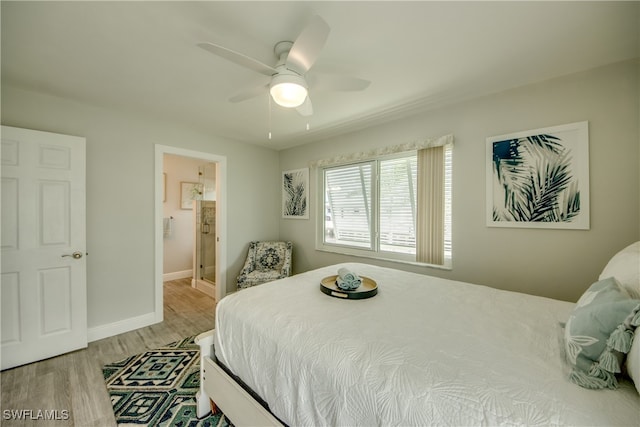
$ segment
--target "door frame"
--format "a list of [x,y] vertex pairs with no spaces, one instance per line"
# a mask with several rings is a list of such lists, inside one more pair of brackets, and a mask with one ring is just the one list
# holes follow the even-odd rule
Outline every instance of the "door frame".
[[226,201],[227,197],[227,160],[226,156],[163,145],[155,144],[154,182],[155,186],[155,283],[155,321],[160,323],[163,319],[163,270],[164,252],[163,229],[163,177],[164,155],[168,154],[208,161],[216,163],[216,233],[218,240],[216,256],[215,300],[220,301],[226,294],[226,281],[227,247],[226,243],[227,227],[227,206]]

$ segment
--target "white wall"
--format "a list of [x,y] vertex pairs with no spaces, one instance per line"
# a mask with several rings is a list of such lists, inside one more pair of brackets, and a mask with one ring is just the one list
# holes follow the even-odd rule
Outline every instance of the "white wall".
[[[443,277],[573,301],[595,280],[609,258],[618,250],[640,238],[639,115],[639,78],[637,62],[627,62],[516,89],[435,110],[314,144],[285,150],[280,153],[280,169],[285,170],[308,166],[309,161],[373,148],[410,142],[423,137],[433,137],[453,132],[455,139],[453,181],[453,269],[449,271],[381,262],[375,263]],[[485,139],[490,136],[581,121],[589,121],[590,143],[590,167],[591,227],[589,231],[488,228],[485,224]],[[298,272],[347,259],[374,262],[368,259],[352,258],[316,251],[314,247],[316,212],[315,174],[311,171],[311,215],[308,221],[280,219],[280,238],[294,241],[294,271]]]
[[255,239],[273,239],[278,237],[279,213],[279,183],[278,153],[272,150],[206,135],[163,118],[146,117],[132,112],[112,110],[2,85],[2,124],[12,126],[87,137],[87,251],[88,329],[106,327],[154,312],[154,145],[159,144],[227,156],[227,201],[228,209],[227,232],[227,289],[235,290],[235,279],[244,261],[249,241]]

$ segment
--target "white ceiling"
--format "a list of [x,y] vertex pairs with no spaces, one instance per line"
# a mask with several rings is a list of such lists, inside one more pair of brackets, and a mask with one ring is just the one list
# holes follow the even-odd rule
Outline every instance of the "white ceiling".
[[[2,83],[127,111],[135,111],[186,124],[223,137],[279,149],[314,141],[422,110],[640,56],[640,2],[342,2],[237,2],[17,2],[1,1]],[[243,90],[265,83],[264,76],[217,57],[195,45],[206,40],[235,50],[274,66],[273,46],[281,40],[294,40],[312,15],[319,14],[332,29],[324,49],[310,72],[353,75],[373,82],[364,92],[310,92],[315,114],[308,119],[274,104],[270,114],[267,94],[235,105],[227,99]]]

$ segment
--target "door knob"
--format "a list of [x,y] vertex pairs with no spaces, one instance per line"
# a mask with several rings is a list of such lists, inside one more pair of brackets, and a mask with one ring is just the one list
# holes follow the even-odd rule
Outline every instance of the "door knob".
[[77,251],[72,254],[65,254],[61,256],[64,257],[73,257],[74,259],[78,259],[82,258],[83,255],[82,252]]

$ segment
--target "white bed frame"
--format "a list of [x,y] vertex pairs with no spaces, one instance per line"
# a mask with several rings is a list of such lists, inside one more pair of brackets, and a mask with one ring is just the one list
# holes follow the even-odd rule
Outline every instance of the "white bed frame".
[[200,388],[196,396],[198,418],[202,418],[219,408],[231,421],[236,426],[282,426],[284,425],[267,410],[218,365],[213,360],[214,329],[198,335],[194,342],[200,346]]

